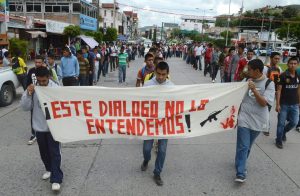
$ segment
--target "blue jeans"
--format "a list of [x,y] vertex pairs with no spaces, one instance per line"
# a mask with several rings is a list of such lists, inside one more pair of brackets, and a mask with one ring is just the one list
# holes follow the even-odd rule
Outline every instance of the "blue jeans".
[[[277,136],[276,141],[278,142],[282,142],[282,137],[286,135],[285,134],[297,125],[299,118],[299,108],[298,104],[294,105],[286,105],[282,104],[280,105],[281,109],[278,115],[277,132]],[[288,120],[288,122],[286,125],[286,121]]]
[[[153,172],[156,175],[160,175],[160,174],[162,171],[166,155],[167,145],[168,140],[166,139],[159,139],[158,142],[158,151],[155,163],[155,168]],[[151,152],[153,145],[154,140],[144,140],[143,149],[144,161],[148,162],[151,158]]]
[[105,76],[108,72],[108,65],[109,65],[108,61],[104,61],[103,64],[103,76]]
[[119,69],[118,67],[119,71],[119,83],[125,82],[126,76],[126,66],[128,65],[119,65]]
[[259,131],[255,131],[248,128],[238,126],[237,133],[236,153],[235,159],[236,175],[237,176],[246,177],[245,170],[246,172],[246,162],[249,156],[252,145],[257,137],[260,133]]

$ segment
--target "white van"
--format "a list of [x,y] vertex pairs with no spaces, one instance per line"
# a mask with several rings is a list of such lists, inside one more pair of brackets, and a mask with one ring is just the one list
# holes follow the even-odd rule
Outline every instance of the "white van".
[[282,55],[283,51],[288,50],[289,57],[290,55],[292,57],[297,55],[297,49],[298,48],[294,47],[283,46],[281,47],[276,48],[276,51],[280,52]]

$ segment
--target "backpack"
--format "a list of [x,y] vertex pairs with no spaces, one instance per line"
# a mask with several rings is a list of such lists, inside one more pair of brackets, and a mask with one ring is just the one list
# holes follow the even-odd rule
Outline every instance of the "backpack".
[[280,69],[275,67],[268,67],[267,76],[270,80],[271,80],[276,84],[278,83],[280,78],[279,79],[280,73]]
[[18,57],[16,57],[12,59],[12,70],[15,74],[19,72],[21,68]]

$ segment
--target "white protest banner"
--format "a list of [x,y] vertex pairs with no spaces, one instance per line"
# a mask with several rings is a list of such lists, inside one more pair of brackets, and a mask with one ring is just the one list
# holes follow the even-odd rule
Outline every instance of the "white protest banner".
[[235,127],[237,120],[237,114],[242,100],[248,88],[247,83],[241,82],[240,83],[210,84],[169,86],[154,86],[142,88],[116,88],[94,87],[59,87],[55,88],[43,87],[36,87],[36,92],[45,115],[49,127],[54,139],[63,143],[84,140],[115,138],[146,139],[157,138],[155,139],[168,138],[184,138],[200,136],[229,130]]

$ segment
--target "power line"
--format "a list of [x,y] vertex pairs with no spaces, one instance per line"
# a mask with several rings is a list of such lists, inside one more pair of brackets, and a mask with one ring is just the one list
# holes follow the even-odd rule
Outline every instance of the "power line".
[[[213,17],[214,18],[222,18],[227,19],[228,17],[232,19],[238,18],[242,19],[246,19],[260,21],[264,20],[265,21],[269,21],[269,19],[262,19],[254,17],[238,16],[225,16],[227,15],[221,16],[204,16],[189,14],[185,14],[173,12],[163,11],[164,10],[150,9],[144,8],[136,6],[126,4],[122,3],[118,3],[118,5],[129,7],[139,10],[147,11],[152,12],[164,14],[181,16],[196,17],[204,17],[205,19],[209,19]],[[287,23],[296,24],[300,24],[300,21],[281,20],[280,20],[272,20],[272,22]],[[183,11],[182,9],[181,11]]]

